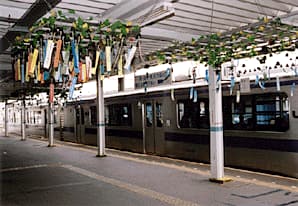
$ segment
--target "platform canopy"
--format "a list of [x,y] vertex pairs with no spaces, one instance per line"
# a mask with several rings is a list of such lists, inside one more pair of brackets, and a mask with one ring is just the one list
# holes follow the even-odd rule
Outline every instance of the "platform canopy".
[[[37,21],[44,16],[48,16],[52,9],[60,10],[66,12],[73,9],[77,14],[84,18],[91,17],[95,23],[107,18],[114,20],[130,21],[141,26],[141,52],[137,55],[142,55],[143,57],[155,55],[157,51],[166,51],[171,52],[170,48],[178,44],[185,44],[182,42],[191,42],[204,35],[213,34],[233,35],[234,32],[238,32],[251,26],[260,27],[259,21],[279,18],[282,23],[294,26],[292,30],[293,34],[297,34],[298,18],[298,0],[189,0],[80,0],[1,0],[0,5],[0,100],[10,96],[15,89],[11,66],[11,45],[17,36],[21,33],[29,32],[29,28]],[[270,29],[264,28],[270,32]]]

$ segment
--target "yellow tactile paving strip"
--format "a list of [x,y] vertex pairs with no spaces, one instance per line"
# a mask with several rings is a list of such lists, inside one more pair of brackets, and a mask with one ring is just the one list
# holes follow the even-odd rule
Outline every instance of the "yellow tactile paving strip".
[[168,204],[170,205],[179,206],[199,206],[199,204],[184,200],[171,196],[160,193],[152,190],[135,185],[111,178],[105,177],[81,168],[75,167],[71,165],[63,165],[61,166],[79,174],[101,181],[128,191],[130,191],[150,198],[155,199]]

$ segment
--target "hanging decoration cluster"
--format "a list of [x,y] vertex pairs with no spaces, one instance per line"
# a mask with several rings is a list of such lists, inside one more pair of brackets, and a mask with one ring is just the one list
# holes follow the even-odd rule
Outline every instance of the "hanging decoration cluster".
[[27,84],[48,87],[49,83],[53,82],[61,88],[60,90],[65,92],[68,88],[70,92],[70,99],[76,83],[83,83],[95,78],[97,75],[101,75],[102,80],[105,76],[118,75],[122,75],[124,66],[129,69],[133,54],[128,53],[135,48],[136,39],[140,33],[140,26],[134,26],[129,22],[126,23],[118,21],[112,23],[107,19],[98,23],[92,23],[93,17],[86,20],[76,15],[74,10],[69,10],[67,14],[52,10],[48,18],[44,17],[34,24],[30,29],[29,34],[16,37],[12,51],[12,64],[15,81]]
[[[147,60],[150,61],[157,58],[161,62],[163,62],[169,58],[174,62],[189,59],[199,60],[202,63],[208,64],[216,69],[220,69],[220,65],[225,62],[231,61],[231,59],[238,59],[247,57],[251,57],[263,54],[273,53],[288,50],[292,51],[298,48],[298,28],[291,25],[283,24],[279,18],[277,18],[270,20],[266,17],[260,19],[257,23],[244,27],[239,30],[225,33],[216,33],[207,35],[203,35],[195,39],[194,37],[190,43],[176,43],[172,46],[166,49],[147,56]],[[170,56],[166,55],[170,53]]]

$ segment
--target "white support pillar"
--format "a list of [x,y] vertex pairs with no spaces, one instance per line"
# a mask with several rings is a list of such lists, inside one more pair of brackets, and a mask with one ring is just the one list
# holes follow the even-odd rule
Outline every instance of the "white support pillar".
[[221,84],[220,73],[221,72],[217,73],[213,67],[209,66],[209,94],[210,128],[210,156],[211,172],[211,176],[210,181],[222,183],[226,181],[230,181],[230,179],[224,177],[224,158],[223,135],[223,129],[222,106],[222,91]]
[[25,100],[22,101],[21,114],[21,139],[22,141],[26,140],[25,131],[26,118],[25,115]]
[[54,107],[53,109],[54,103],[49,103],[48,116],[48,131],[49,129],[48,134],[48,147],[53,147],[54,145]]
[[8,104],[6,99],[5,106],[5,126],[4,124],[5,132],[5,137],[8,137]]
[[[98,152],[97,156],[99,157],[103,157],[106,156],[105,153],[105,129],[104,110],[104,106],[103,87],[103,82],[100,78],[100,74],[97,74],[97,138]],[[101,71],[97,72],[100,73],[100,72]]]

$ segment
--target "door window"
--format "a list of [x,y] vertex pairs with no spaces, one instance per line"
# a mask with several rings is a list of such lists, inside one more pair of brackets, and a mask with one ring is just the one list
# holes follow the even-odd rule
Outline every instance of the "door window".
[[146,103],[146,125],[147,127],[151,127],[153,122],[153,111],[152,104],[150,103]]
[[156,103],[156,126],[158,127],[162,127],[163,125],[163,117],[162,108],[162,104],[160,103]]

